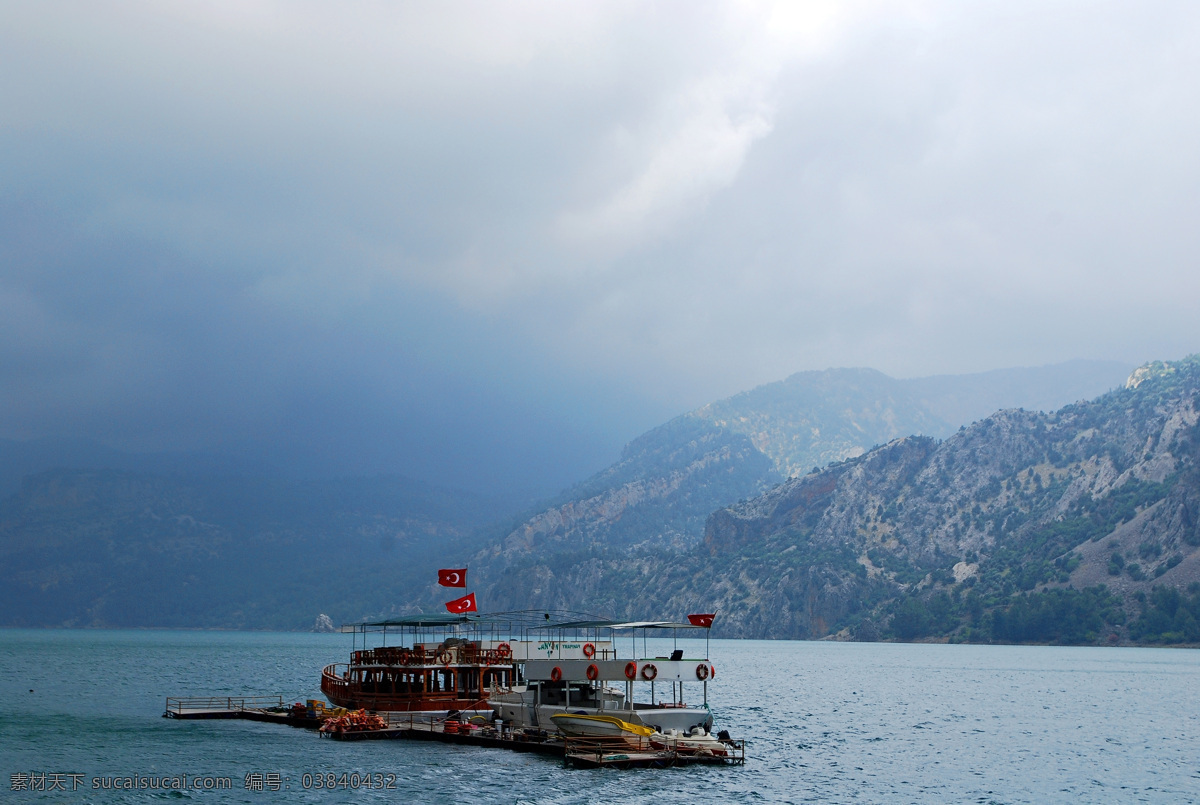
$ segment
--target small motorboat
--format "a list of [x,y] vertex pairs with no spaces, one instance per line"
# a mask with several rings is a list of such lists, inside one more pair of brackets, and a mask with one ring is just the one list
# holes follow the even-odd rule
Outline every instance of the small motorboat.
[[552,721],[560,732],[569,737],[610,738],[623,738],[638,741],[657,735],[653,729],[640,725],[633,724],[612,716],[577,713],[559,713],[551,716]]
[[673,729],[663,733],[656,733],[650,738],[651,747],[658,749],[708,756],[722,757],[727,754],[727,746],[720,740],[701,728],[682,733]]

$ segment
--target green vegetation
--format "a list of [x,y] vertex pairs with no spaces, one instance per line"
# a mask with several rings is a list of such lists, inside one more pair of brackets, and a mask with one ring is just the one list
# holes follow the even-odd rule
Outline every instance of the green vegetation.
[[1094,586],[1084,590],[1056,589],[1017,596],[1008,604],[992,611],[983,628],[991,642],[1022,643],[1026,642],[1071,644],[1092,643],[1104,637],[1106,631],[1123,623],[1126,617],[1118,599],[1103,586]]
[[891,619],[887,636],[906,641],[927,637],[955,637],[973,642],[1081,644],[1102,642],[1127,619],[1119,599],[1102,585],[1083,590],[1059,589],[1017,594],[999,603],[989,600],[975,591],[952,593],[944,590],[927,595],[912,595],[896,599],[889,608]]
[[1130,625],[1129,632],[1131,639],[1141,642],[1166,644],[1191,643],[1200,643],[1200,583],[1192,582],[1185,593],[1175,588],[1155,586],[1148,596],[1138,596],[1143,611]]

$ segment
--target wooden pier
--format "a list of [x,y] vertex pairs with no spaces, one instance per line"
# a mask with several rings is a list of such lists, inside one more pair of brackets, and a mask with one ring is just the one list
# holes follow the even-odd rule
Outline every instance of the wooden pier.
[[235,697],[167,697],[163,717],[186,720],[242,719],[314,729],[319,728],[323,722],[323,717],[302,715],[285,704],[282,695],[259,695]]
[[[419,740],[541,754],[562,759],[565,765],[576,767],[657,768],[698,764],[743,765],[745,761],[745,741],[725,741],[725,755],[679,749],[661,749],[652,747],[647,739],[635,742],[625,738],[567,738],[538,731],[500,730],[489,724],[479,729],[453,720],[421,718],[411,714],[383,713],[386,727],[379,729],[352,729],[320,732],[320,736],[342,741],[373,740]],[[179,719],[243,719],[313,729],[319,729],[326,719],[286,705],[281,695],[269,696],[168,698],[164,717]]]

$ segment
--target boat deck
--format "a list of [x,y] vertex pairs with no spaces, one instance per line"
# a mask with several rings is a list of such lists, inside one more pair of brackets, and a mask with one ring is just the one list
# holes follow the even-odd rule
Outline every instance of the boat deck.
[[163,717],[186,720],[242,719],[307,728],[318,728],[323,722],[323,718],[299,715],[286,706],[281,695],[268,696],[167,698]]
[[[644,743],[635,745],[622,738],[567,738],[517,730],[500,732],[492,730],[447,731],[446,721],[394,713],[383,714],[388,726],[383,729],[353,729],[337,732],[321,732],[320,736],[342,741],[373,740],[420,740],[532,753],[562,758],[565,765],[578,767],[657,768],[697,764],[740,765],[745,763],[744,741],[727,741],[727,755],[719,756],[676,750],[657,750]],[[179,719],[243,719],[313,729],[319,728],[325,720],[320,717],[300,716],[285,707],[282,695],[220,698],[168,698],[164,717]]]

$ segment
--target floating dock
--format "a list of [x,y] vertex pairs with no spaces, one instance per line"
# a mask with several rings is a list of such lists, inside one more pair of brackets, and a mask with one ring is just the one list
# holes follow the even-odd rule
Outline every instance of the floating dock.
[[[490,725],[480,729],[453,720],[420,718],[398,713],[382,713],[386,727],[378,729],[351,729],[319,732],[321,736],[343,741],[360,740],[421,740],[533,753],[561,758],[565,765],[578,767],[657,768],[698,764],[743,765],[745,761],[745,741],[724,740],[725,755],[676,749],[657,749],[646,740],[635,743],[623,738],[565,738],[539,731],[499,730]],[[164,717],[184,720],[241,719],[312,729],[319,729],[327,719],[310,709],[286,705],[281,695],[268,696],[167,698]]]
[[307,709],[303,713],[285,704],[282,695],[267,696],[217,697],[168,697],[163,717],[187,720],[242,719],[314,729],[319,728],[324,721],[323,717],[308,714]]

